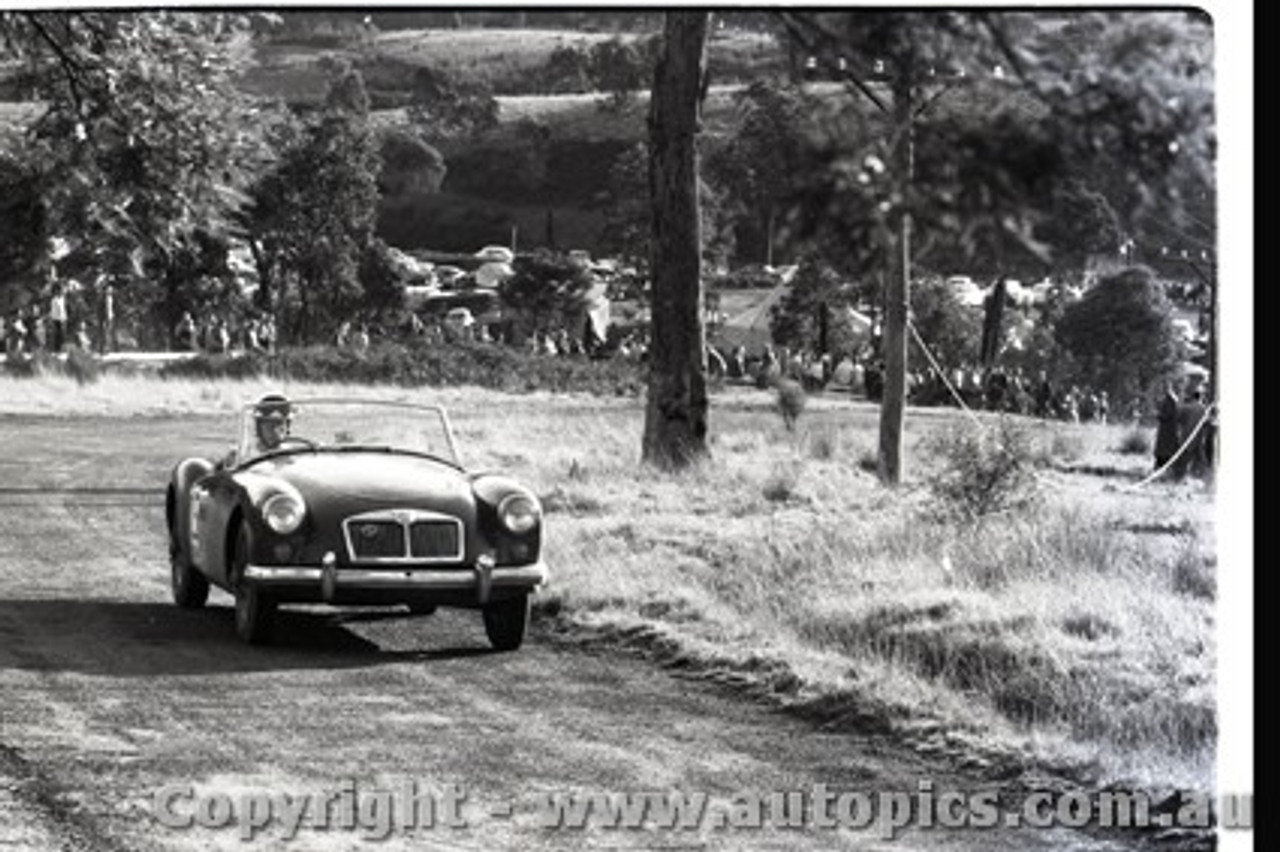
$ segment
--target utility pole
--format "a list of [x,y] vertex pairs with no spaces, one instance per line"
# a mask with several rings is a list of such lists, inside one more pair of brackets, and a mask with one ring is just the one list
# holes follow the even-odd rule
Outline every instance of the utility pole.
[[887,484],[899,484],[903,477],[907,357],[907,327],[910,297],[912,219],[910,212],[911,185],[914,175],[914,120],[916,108],[914,93],[913,68],[900,68],[893,81],[893,123],[896,140],[893,150],[893,173],[902,207],[899,213],[898,268],[889,277],[885,295],[885,319],[883,345],[885,368],[879,439],[878,472],[881,481]]

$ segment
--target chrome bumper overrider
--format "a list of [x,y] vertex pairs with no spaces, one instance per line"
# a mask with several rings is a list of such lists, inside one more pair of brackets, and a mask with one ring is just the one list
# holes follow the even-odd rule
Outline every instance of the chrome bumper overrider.
[[483,564],[462,568],[445,569],[435,568],[418,568],[370,569],[303,566],[279,566],[247,565],[244,570],[244,578],[258,584],[292,586],[314,584],[319,586],[326,600],[332,599],[338,589],[402,589],[420,591],[474,591],[480,604],[486,602],[492,588],[517,588],[532,589],[547,581],[547,568],[540,562],[526,566],[500,567]]

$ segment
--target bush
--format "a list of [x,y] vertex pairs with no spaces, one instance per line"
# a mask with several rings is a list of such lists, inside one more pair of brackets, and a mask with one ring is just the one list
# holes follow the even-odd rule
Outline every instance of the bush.
[[257,353],[232,356],[205,355],[164,366],[160,371],[162,377],[203,378],[246,378],[268,374],[280,380],[410,386],[450,386],[471,385],[512,392],[541,391],[591,393],[601,395],[639,395],[645,386],[639,364],[618,359],[600,361],[578,358],[531,355],[511,347],[478,343],[435,344],[414,341],[408,343],[380,342],[364,352],[327,346],[284,349],[272,356]]
[[784,424],[789,431],[793,431],[800,416],[803,412],[807,403],[807,395],[802,387],[798,382],[788,379],[784,379],[777,382],[776,395],[776,403],[783,420]]
[[970,521],[977,521],[989,515],[1024,507],[1035,498],[1035,480],[1032,470],[1032,451],[1029,435],[1006,420],[1002,420],[998,431],[980,431],[966,424],[954,426],[927,439],[926,448],[940,458],[939,468],[929,481],[930,489],[949,513],[958,514]]
[[1149,433],[1145,429],[1135,428],[1128,431],[1123,437],[1117,451],[1122,454],[1129,455],[1150,455],[1153,449]]
[[72,376],[80,386],[94,383],[99,379],[101,371],[101,365],[93,355],[77,347],[73,347],[68,350],[65,366],[66,372]]

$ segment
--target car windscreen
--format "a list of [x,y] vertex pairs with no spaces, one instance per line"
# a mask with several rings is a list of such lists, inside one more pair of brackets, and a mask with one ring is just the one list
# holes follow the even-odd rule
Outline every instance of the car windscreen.
[[434,457],[455,465],[460,464],[449,423],[443,410],[436,407],[391,402],[301,399],[291,402],[288,417],[280,428],[273,429],[267,424],[260,425],[255,409],[250,405],[244,412],[239,445],[241,459],[250,459],[278,452],[356,449],[363,448],[414,453]]

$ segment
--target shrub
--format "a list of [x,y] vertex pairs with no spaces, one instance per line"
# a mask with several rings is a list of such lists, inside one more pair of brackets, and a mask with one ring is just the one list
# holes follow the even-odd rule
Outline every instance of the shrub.
[[1152,446],[1150,436],[1146,429],[1134,428],[1125,433],[1117,450],[1120,454],[1131,455],[1149,455],[1152,451]]
[[957,425],[931,436],[926,442],[926,448],[939,458],[938,470],[929,480],[930,488],[948,512],[958,514],[971,521],[977,521],[989,515],[1022,507],[1030,503],[1035,497],[1035,480],[1032,471],[1031,442],[1026,432],[1003,419],[998,430],[980,431],[969,425]]
[[796,494],[796,490],[802,470],[800,464],[781,464],[776,466],[764,484],[762,490],[762,494],[769,502],[785,503],[791,500]]
[[100,378],[101,366],[96,358],[91,354],[77,347],[71,347],[68,351],[65,367],[67,373],[71,375],[79,385],[92,384]]
[[802,387],[798,382],[788,379],[783,379],[778,382],[776,390],[776,403],[784,424],[789,431],[794,431],[795,426],[807,403],[807,395]]
[[408,343],[380,342],[364,352],[327,346],[282,349],[273,357],[258,353],[237,355],[204,355],[164,366],[160,371],[162,377],[205,378],[245,378],[269,374],[280,380],[412,386],[450,386],[471,385],[512,392],[538,391],[591,393],[601,395],[638,395],[644,386],[640,365],[620,359],[604,360],[530,355],[510,347],[494,344],[471,343],[439,344],[414,341]]

